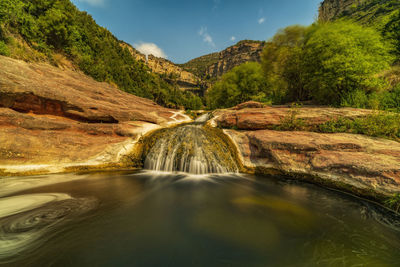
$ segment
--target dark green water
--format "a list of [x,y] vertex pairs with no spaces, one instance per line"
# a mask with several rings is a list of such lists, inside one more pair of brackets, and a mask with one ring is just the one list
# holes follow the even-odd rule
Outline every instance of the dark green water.
[[12,266],[400,266],[400,224],[397,218],[376,206],[349,196],[307,184],[297,183],[276,178],[230,175],[194,177],[176,174],[162,175],[147,173],[109,172],[80,175],[59,175],[24,178],[5,178],[0,180],[0,264]]

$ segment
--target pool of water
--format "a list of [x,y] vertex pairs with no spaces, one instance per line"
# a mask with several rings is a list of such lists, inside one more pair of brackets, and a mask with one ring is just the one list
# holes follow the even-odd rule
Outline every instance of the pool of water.
[[371,203],[346,195],[315,186],[274,177],[261,177],[246,175],[193,176],[181,174],[167,174],[147,172],[105,172],[101,173],[53,175],[23,178],[1,178],[0,183],[0,265],[23,266],[316,266],[400,266],[400,221],[398,217]]

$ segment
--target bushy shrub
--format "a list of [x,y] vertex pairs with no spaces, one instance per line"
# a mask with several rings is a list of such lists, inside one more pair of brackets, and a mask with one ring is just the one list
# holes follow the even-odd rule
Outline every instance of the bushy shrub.
[[383,112],[378,112],[365,117],[352,119],[350,118],[340,118],[334,119],[318,126],[318,131],[327,133],[348,132],[346,133],[362,134],[370,136],[387,138],[395,140],[400,140],[400,114]]
[[[367,93],[381,90],[387,83],[377,75],[381,71],[388,69],[393,59],[390,55],[390,45],[384,42],[380,34],[372,28],[363,27],[354,23],[346,21],[340,21],[332,23],[324,23],[311,26],[307,34],[303,50],[302,69],[305,89],[309,91],[313,99],[320,104],[328,104],[339,105],[343,98],[349,97],[348,94],[353,91],[360,90]],[[357,93],[349,98],[355,97],[357,102],[363,99],[356,99],[361,96]]]
[[0,40],[0,55],[9,56],[10,52],[9,54],[9,51],[8,47],[5,42]]
[[234,68],[230,71],[222,76],[222,78],[214,84],[207,94],[208,107],[213,108],[225,108],[234,106],[247,101],[252,100],[264,102],[268,102],[270,95],[270,89],[268,86],[263,74],[261,64],[254,62],[248,62]]

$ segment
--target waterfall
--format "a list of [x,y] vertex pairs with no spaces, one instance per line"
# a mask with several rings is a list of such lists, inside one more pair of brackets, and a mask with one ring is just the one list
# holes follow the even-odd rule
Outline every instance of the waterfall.
[[165,130],[161,135],[157,136],[153,146],[150,149],[147,154],[144,165],[145,169],[170,172],[185,172],[195,174],[220,173],[237,172],[238,168],[229,144],[223,140],[214,132],[218,130],[206,128],[202,125],[192,124]]

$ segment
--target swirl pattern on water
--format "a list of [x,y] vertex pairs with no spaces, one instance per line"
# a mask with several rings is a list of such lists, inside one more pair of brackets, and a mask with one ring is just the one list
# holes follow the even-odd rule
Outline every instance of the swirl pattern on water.
[[[4,263],[22,252],[26,253],[39,247],[52,237],[54,232],[53,229],[74,218],[95,208],[98,200],[90,198],[73,198],[68,194],[47,193],[43,194],[24,195],[0,199],[0,263]],[[11,207],[6,205],[12,203]]]

